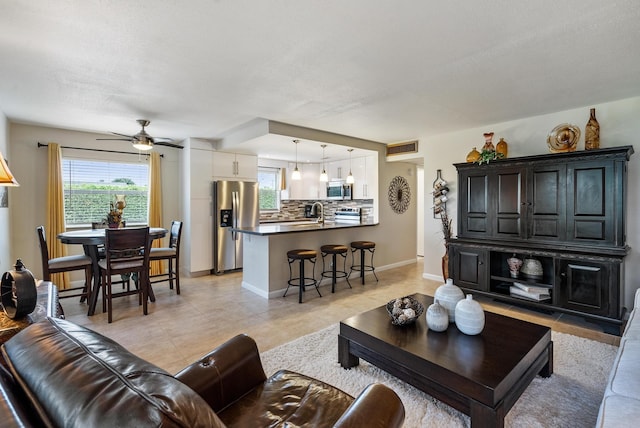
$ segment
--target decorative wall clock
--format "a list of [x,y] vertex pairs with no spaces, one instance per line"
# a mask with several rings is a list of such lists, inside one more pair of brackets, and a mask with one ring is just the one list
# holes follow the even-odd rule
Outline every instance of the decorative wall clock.
[[394,212],[401,214],[405,212],[409,205],[411,197],[409,184],[406,179],[400,176],[397,176],[392,179],[388,189],[388,197],[389,203]]

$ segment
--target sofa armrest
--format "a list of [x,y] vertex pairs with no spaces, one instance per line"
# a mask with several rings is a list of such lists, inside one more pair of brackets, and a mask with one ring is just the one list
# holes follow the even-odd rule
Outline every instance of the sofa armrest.
[[254,340],[246,335],[238,335],[218,347],[206,355],[179,372],[175,377],[199,394],[209,405],[214,411],[218,412],[264,382],[266,378],[261,362],[257,346]]
[[333,428],[357,428],[365,426],[370,428],[381,427],[401,427],[405,417],[405,412],[404,407],[399,397],[394,391],[382,384],[371,384],[360,394],[335,424]]
[[404,420],[404,407],[397,394],[391,389],[386,386],[379,383],[375,383],[366,387],[338,420],[333,428],[355,428],[364,426],[373,428],[378,427],[401,427]]

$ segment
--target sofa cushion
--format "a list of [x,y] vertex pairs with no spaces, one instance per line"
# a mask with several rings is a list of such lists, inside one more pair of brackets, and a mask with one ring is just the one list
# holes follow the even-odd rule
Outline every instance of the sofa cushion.
[[628,426],[635,426],[638,418],[638,409],[640,403],[637,399],[615,395],[604,397],[601,405],[596,426],[598,428],[618,428]]
[[242,398],[223,410],[218,412],[218,416],[226,424],[233,427],[292,426],[333,427],[335,423],[343,414],[354,400],[350,395],[328,384],[303,375],[285,370],[280,370],[270,377],[265,383],[254,389]]
[[622,337],[636,340],[640,340],[640,309],[633,309],[630,314]]
[[621,341],[605,392],[605,396],[614,395],[621,395],[632,398],[640,399],[640,341],[623,338]]
[[46,425],[73,427],[113,427],[117,426],[156,427],[219,427],[224,426],[211,409],[195,392],[163,370],[137,357],[110,339],[90,330],[61,319],[48,318],[25,329],[3,345],[2,352],[17,383],[19,383]]

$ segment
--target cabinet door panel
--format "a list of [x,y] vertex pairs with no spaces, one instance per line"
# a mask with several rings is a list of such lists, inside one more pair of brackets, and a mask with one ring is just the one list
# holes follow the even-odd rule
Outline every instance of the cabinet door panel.
[[522,175],[520,170],[499,172],[495,175],[497,194],[495,199],[497,204],[496,209],[496,219],[495,236],[505,238],[522,237],[522,181]]
[[486,251],[473,249],[459,248],[455,248],[452,255],[453,261],[454,282],[459,286],[476,289],[483,291],[487,289],[487,272],[485,260],[486,260]]
[[617,301],[617,294],[614,289],[618,283],[617,276],[609,264],[605,263],[562,260],[560,264],[560,284],[561,306],[567,308],[598,315],[617,316],[615,303],[611,304],[611,300],[614,296]]
[[528,192],[531,204],[530,209],[530,229],[528,234],[530,238],[534,239],[555,240],[563,240],[566,235],[566,166],[554,166],[542,169],[537,168],[531,172],[529,190]]
[[490,232],[488,213],[489,189],[488,176],[485,174],[472,174],[460,177],[461,195],[459,206],[462,214],[459,217],[459,236],[484,236]]
[[615,243],[615,230],[614,195],[616,191],[613,173],[613,162],[601,163],[587,163],[570,166],[568,172],[568,182],[569,204],[567,217],[569,226],[567,232],[569,240],[573,240],[605,245]]

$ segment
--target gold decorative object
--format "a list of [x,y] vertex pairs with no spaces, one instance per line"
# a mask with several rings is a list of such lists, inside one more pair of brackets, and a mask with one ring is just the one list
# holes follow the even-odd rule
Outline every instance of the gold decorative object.
[[550,151],[554,153],[572,152],[576,150],[581,133],[579,128],[574,125],[565,123],[557,126],[550,132],[547,139],[547,143]]
[[500,138],[500,139],[496,146],[496,153],[501,154],[503,158],[507,158],[508,152],[508,145],[504,138]]
[[477,151],[476,147],[474,147],[472,151],[468,153],[466,157],[466,161],[470,163],[475,162],[480,158],[480,152]]
[[590,117],[586,125],[585,130],[585,150],[589,150],[598,149],[600,144],[599,133],[599,124],[596,118],[595,113],[595,108],[590,108]]

